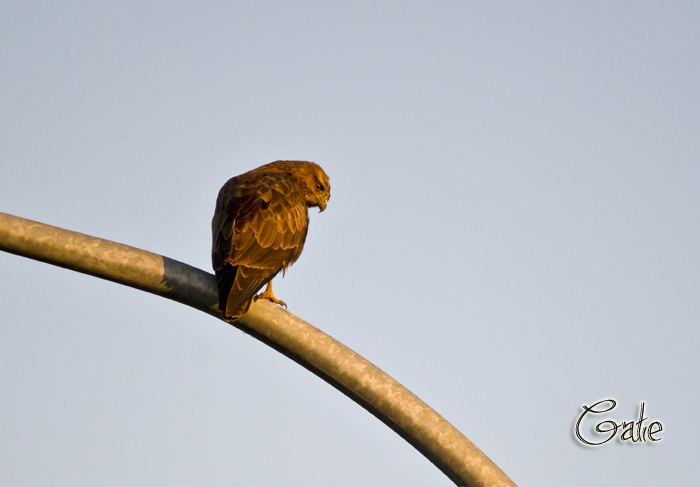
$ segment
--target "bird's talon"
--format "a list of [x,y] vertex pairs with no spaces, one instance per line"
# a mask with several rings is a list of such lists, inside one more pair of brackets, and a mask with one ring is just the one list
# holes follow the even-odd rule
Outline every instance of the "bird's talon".
[[287,306],[286,303],[284,301],[277,299],[273,296],[271,297],[263,297],[266,299],[280,306],[284,306],[286,310]]
[[276,298],[272,292],[271,283],[268,283],[268,286],[264,292],[256,296],[255,299],[256,300],[261,298],[266,299],[280,306],[284,306],[287,310],[287,306],[285,302]]
[[261,295],[256,296],[256,300],[260,298],[269,300],[270,301],[280,306],[283,306],[287,310],[287,306],[285,302],[281,300],[277,299],[273,296],[264,296],[263,294],[259,294]]

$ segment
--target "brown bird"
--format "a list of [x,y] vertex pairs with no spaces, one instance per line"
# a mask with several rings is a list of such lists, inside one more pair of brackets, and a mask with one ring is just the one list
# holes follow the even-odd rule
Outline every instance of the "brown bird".
[[285,272],[299,257],[303,248],[308,228],[308,207],[318,207],[323,212],[330,197],[330,183],[328,177],[320,166],[312,162],[298,161],[275,161],[228,180],[220,190],[212,223],[212,260],[219,292],[219,308],[227,321],[234,321],[247,311],[257,292],[267,283],[267,289],[258,297],[268,299],[278,304],[287,305],[278,299],[272,294],[271,281],[280,271]]

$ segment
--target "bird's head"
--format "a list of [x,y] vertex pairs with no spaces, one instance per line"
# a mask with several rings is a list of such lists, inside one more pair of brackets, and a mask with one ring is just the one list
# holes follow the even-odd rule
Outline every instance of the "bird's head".
[[260,167],[250,172],[280,172],[292,175],[304,192],[306,207],[319,207],[320,211],[324,211],[330,198],[330,181],[328,177],[321,167],[316,163],[305,161],[292,161],[280,160]]
[[306,199],[307,206],[311,207],[318,206],[321,212],[324,211],[330,198],[330,182],[328,177],[321,167],[314,163],[310,163],[312,170],[308,173],[306,185],[307,186]]

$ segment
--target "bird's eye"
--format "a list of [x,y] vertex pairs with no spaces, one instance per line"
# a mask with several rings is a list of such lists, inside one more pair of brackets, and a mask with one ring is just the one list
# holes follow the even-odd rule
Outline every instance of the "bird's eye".
[[316,190],[319,191],[323,191],[324,188],[322,184],[318,183],[316,185]]

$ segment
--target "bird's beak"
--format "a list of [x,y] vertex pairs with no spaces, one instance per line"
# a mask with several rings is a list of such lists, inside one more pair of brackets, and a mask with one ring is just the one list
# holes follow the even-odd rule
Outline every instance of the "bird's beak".
[[327,203],[327,201],[319,201],[319,208],[320,212],[322,212],[326,209]]

